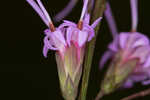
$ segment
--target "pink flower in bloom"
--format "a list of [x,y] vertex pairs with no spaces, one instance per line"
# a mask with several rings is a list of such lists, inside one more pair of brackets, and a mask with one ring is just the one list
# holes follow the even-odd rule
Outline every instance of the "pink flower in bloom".
[[138,82],[142,81],[143,84],[150,84],[150,43],[149,38],[141,33],[137,32],[136,32],[138,20],[138,15],[137,6],[138,1],[136,0],[130,0],[131,7],[132,21],[132,31],[130,32],[122,32],[119,34],[118,34],[115,23],[113,17],[111,13],[111,10],[108,3],[107,6],[107,10],[105,11],[105,15],[108,22],[114,38],[113,42],[108,46],[109,50],[105,52],[104,57],[103,55],[101,62],[100,60],[100,65],[101,67],[104,66],[104,65],[109,58],[113,57],[116,53],[120,51],[120,50],[123,51],[122,55],[121,55],[124,61],[125,62],[130,60],[131,59],[139,59],[138,63],[134,70],[127,80],[124,85],[126,87],[130,87],[132,86],[134,82]]
[[50,17],[47,12],[42,3],[40,0],[36,0],[36,2],[33,0],[27,0],[27,2],[31,5],[41,18],[48,27],[44,32],[46,36],[45,36],[44,40],[44,44],[43,53],[46,58],[49,50],[55,50],[56,52],[56,58],[58,70],[58,73],[60,81],[60,85],[62,92],[63,97],[67,100],[75,100],[76,96],[77,96],[78,86],[82,72],[82,64],[84,59],[84,55],[85,47],[86,42],[90,41],[94,36],[94,29],[99,22],[100,22],[101,18],[99,18],[91,25],[89,25],[90,17],[86,10],[87,9],[88,1],[89,0],[84,0],[84,3],[80,19],[78,23],[79,24],[76,24],[70,21],[64,20],[64,23],[63,23],[56,28],[53,24]]
[[44,31],[46,36],[45,35],[44,42],[44,46],[43,53],[46,58],[47,56],[48,50],[54,50],[58,51],[61,56],[63,57],[66,49],[67,48],[71,45],[71,42],[76,45],[77,48],[79,49],[84,46],[86,42],[91,40],[94,36],[94,29],[97,24],[98,24],[101,19],[102,18],[98,18],[91,26],[89,25],[90,15],[86,13],[87,3],[88,5],[88,0],[85,0],[81,16],[79,21],[78,24],[76,24],[70,21],[65,20],[58,28],[55,28],[52,22],[50,17],[47,12],[42,3],[40,0],[37,0],[37,4],[34,0],[27,0],[27,1],[34,9],[37,12],[44,22],[49,28]]

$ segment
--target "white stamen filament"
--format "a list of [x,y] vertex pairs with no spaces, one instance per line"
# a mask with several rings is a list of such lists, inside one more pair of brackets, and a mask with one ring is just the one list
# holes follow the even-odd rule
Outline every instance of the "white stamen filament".
[[46,17],[50,24],[51,22],[52,24],[52,21],[48,13],[44,7],[41,1],[42,0],[37,0],[37,2],[42,10]]
[[136,0],[130,0],[131,11],[132,21],[132,31],[136,31],[138,23],[138,1]]
[[81,21],[82,21],[86,12],[87,7],[88,3],[88,0],[84,0],[84,3],[81,15],[80,20]]
[[49,23],[46,17],[43,13],[39,6],[38,6],[34,0],[26,0],[33,8],[41,18],[48,27],[49,25]]
[[113,36],[113,39],[117,38],[115,37],[118,36],[118,32],[117,28],[114,17],[112,13],[112,12],[109,2],[107,2],[106,5],[106,11],[105,9],[104,14],[106,18],[106,20],[108,24],[110,30]]

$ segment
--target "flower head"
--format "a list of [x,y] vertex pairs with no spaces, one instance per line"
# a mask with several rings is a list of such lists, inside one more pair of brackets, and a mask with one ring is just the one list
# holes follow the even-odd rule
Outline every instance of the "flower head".
[[[112,57],[113,58],[112,60],[111,67],[114,67],[114,71],[113,68],[110,68],[114,76],[115,73],[114,79],[112,83],[114,83],[114,88],[113,85],[108,84],[109,88],[112,87],[113,87],[112,89],[116,88],[115,86],[119,84],[123,84],[124,83],[123,87],[130,87],[132,86],[134,82],[141,82],[144,84],[150,84],[150,43],[149,38],[141,33],[137,32],[136,33],[138,20],[137,14],[138,16],[137,5],[137,0],[130,0],[131,6],[132,23],[132,27],[131,32],[122,32],[119,34],[117,33],[117,29],[113,29],[115,28],[115,24],[110,10],[109,4],[107,4],[107,8],[105,15],[108,17],[106,17],[111,29],[114,38],[113,42],[109,44],[108,48],[109,50],[105,53],[100,62],[100,67],[104,66],[104,65],[108,59]],[[107,88],[104,88],[107,90],[108,86]],[[109,76],[107,75],[106,75],[107,77]],[[116,85],[115,83],[116,81]]]
[[83,8],[80,19],[78,23],[79,24],[76,24],[70,21],[64,20],[64,24],[63,22],[58,28],[55,28],[48,13],[47,12],[42,3],[40,0],[37,0],[37,4],[34,0],[27,0],[27,1],[34,9],[40,16],[44,22],[48,27],[49,28],[44,31],[46,36],[44,39],[44,46],[43,53],[46,58],[47,54],[47,53],[49,49],[59,51],[63,58],[65,50],[70,45],[72,41],[76,46],[76,47],[80,47],[84,46],[86,42],[91,40],[94,36],[94,29],[97,24],[98,24],[101,19],[102,18],[98,18],[91,26],[89,25],[90,15],[86,13],[87,3],[88,5],[88,0],[85,0]]
[[87,10],[88,0],[84,0],[84,3],[80,19],[78,23],[79,24],[76,24],[73,22],[65,20],[64,21],[59,27],[55,27],[52,22],[50,17],[40,0],[35,0],[38,2],[36,2],[33,0],[27,0],[27,1],[34,9],[40,16],[44,22],[48,27],[44,32],[46,36],[45,36],[44,40],[44,44],[43,53],[46,58],[47,56],[48,50],[55,50],[56,52],[56,59],[57,63],[58,71],[60,82],[61,88],[64,98],[68,99],[67,100],[74,100],[77,94],[77,90],[78,86],[82,71],[82,62],[83,64],[85,46],[86,42],[90,41],[94,36],[94,29],[99,22],[100,22],[101,18],[99,18],[91,25],[89,25],[90,20],[90,16],[87,12]]

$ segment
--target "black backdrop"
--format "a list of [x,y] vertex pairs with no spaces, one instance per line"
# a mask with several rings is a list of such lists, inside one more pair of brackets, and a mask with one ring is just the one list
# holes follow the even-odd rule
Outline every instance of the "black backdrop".
[[[4,0],[0,2],[0,23],[1,27],[0,34],[0,84],[1,82],[0,89],[1,93],[0,96],[0,100],[8,100],[12,99],[19,100],[63,100],[60,92],[57,71],[55,59],[54,52],[50,51],[47,59],[44,58],[42,54],[43,40],[44,34],[43,36],[43,31],[46,27],[39,17],[27,3],[25,0]],[[101,56],[103,52],[107,49],[107,45],[112,39],[111,35],[108,28],[105,18],[102,20],[102,24],[95,51],[94,60],[92,65],[92,69],[91,73],[89,86],[87,100],[92,100],[96,95],[99,89],[99,83],[102,76],[98,68],[98,63]],[[131,26],[130,25],[130,9],[129,0],[110,0],[117,24],[119,31],[129,31]],[[150,7],[150,1],[146,0],[139,0],[139,26],[138,31],[144,33],[150,37],[150,11],[149,13]],[[140,84],[136,84],[132,89],[119,90],[103,98],[105,100],[119,100],[123,97],[136,92],[150,87],[150,86],[141,86]],[[52,17],[58,12],[66,5],[69,0],[43,0],[45,6]],[[82,2],[80,1],[69,15],[69,16],[64,19],[71,20],[77,22],[79,18],[82,7]],[[139,100],[149,100],[148,96],[143,98],[139,98]],[[59,23],[54,24],[59,26]]]

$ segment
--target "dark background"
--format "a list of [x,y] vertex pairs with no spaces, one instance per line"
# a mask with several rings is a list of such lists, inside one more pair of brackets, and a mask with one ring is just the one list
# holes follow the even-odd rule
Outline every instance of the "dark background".
[[[42,54],[43,40],[44,34],[43,36],[43,31],[46,27],[40,18],[28,4],[25,0],[4,0],[0,2],[0,26],[1,24],[0,31],[0,84],[1,82],[0,89],[0,100],[8,100],[12,99],[19,100],[63,100],[60,91],[54,52],[50,50],[49,55],[47,59],[44,58]],[[104,17],[102,21],[101,32],[98,37],[92,68],[89,85],[88,92],[87,100],[93,100],[97,93],[99,89],[99,84],[102,77],[98,68],[98,63],[100,58],[103,53],[107,48],[107,43],[111,42],[112,38],[110,33],[106,22]],[[129,31],[131,27],[130,25],[131,21],[130,16],[130,9],[129,0],[110,0],[117,24],[119,31]],[[149,13],[150,8],[149,3],[150,5],[150,0],[139,0],[139,24],[138,31],[143,33],[150,37],[150,11]],[[138,83],[131,89],[119,90],[103,98],[105,100],[119,100],[124,97],[136,92],[149,88],[150,86],[142,86]],[[69,0],[43,0],[45,6],[52,17],[62,9],[66,5]],[[82,2],[80,1],[73,10],[65,19],[77,22],[79,18],[82,7]],[[143,100],[149,100],[148,96],[136,99]],[[56,27],[60,23],[55,23]]]

